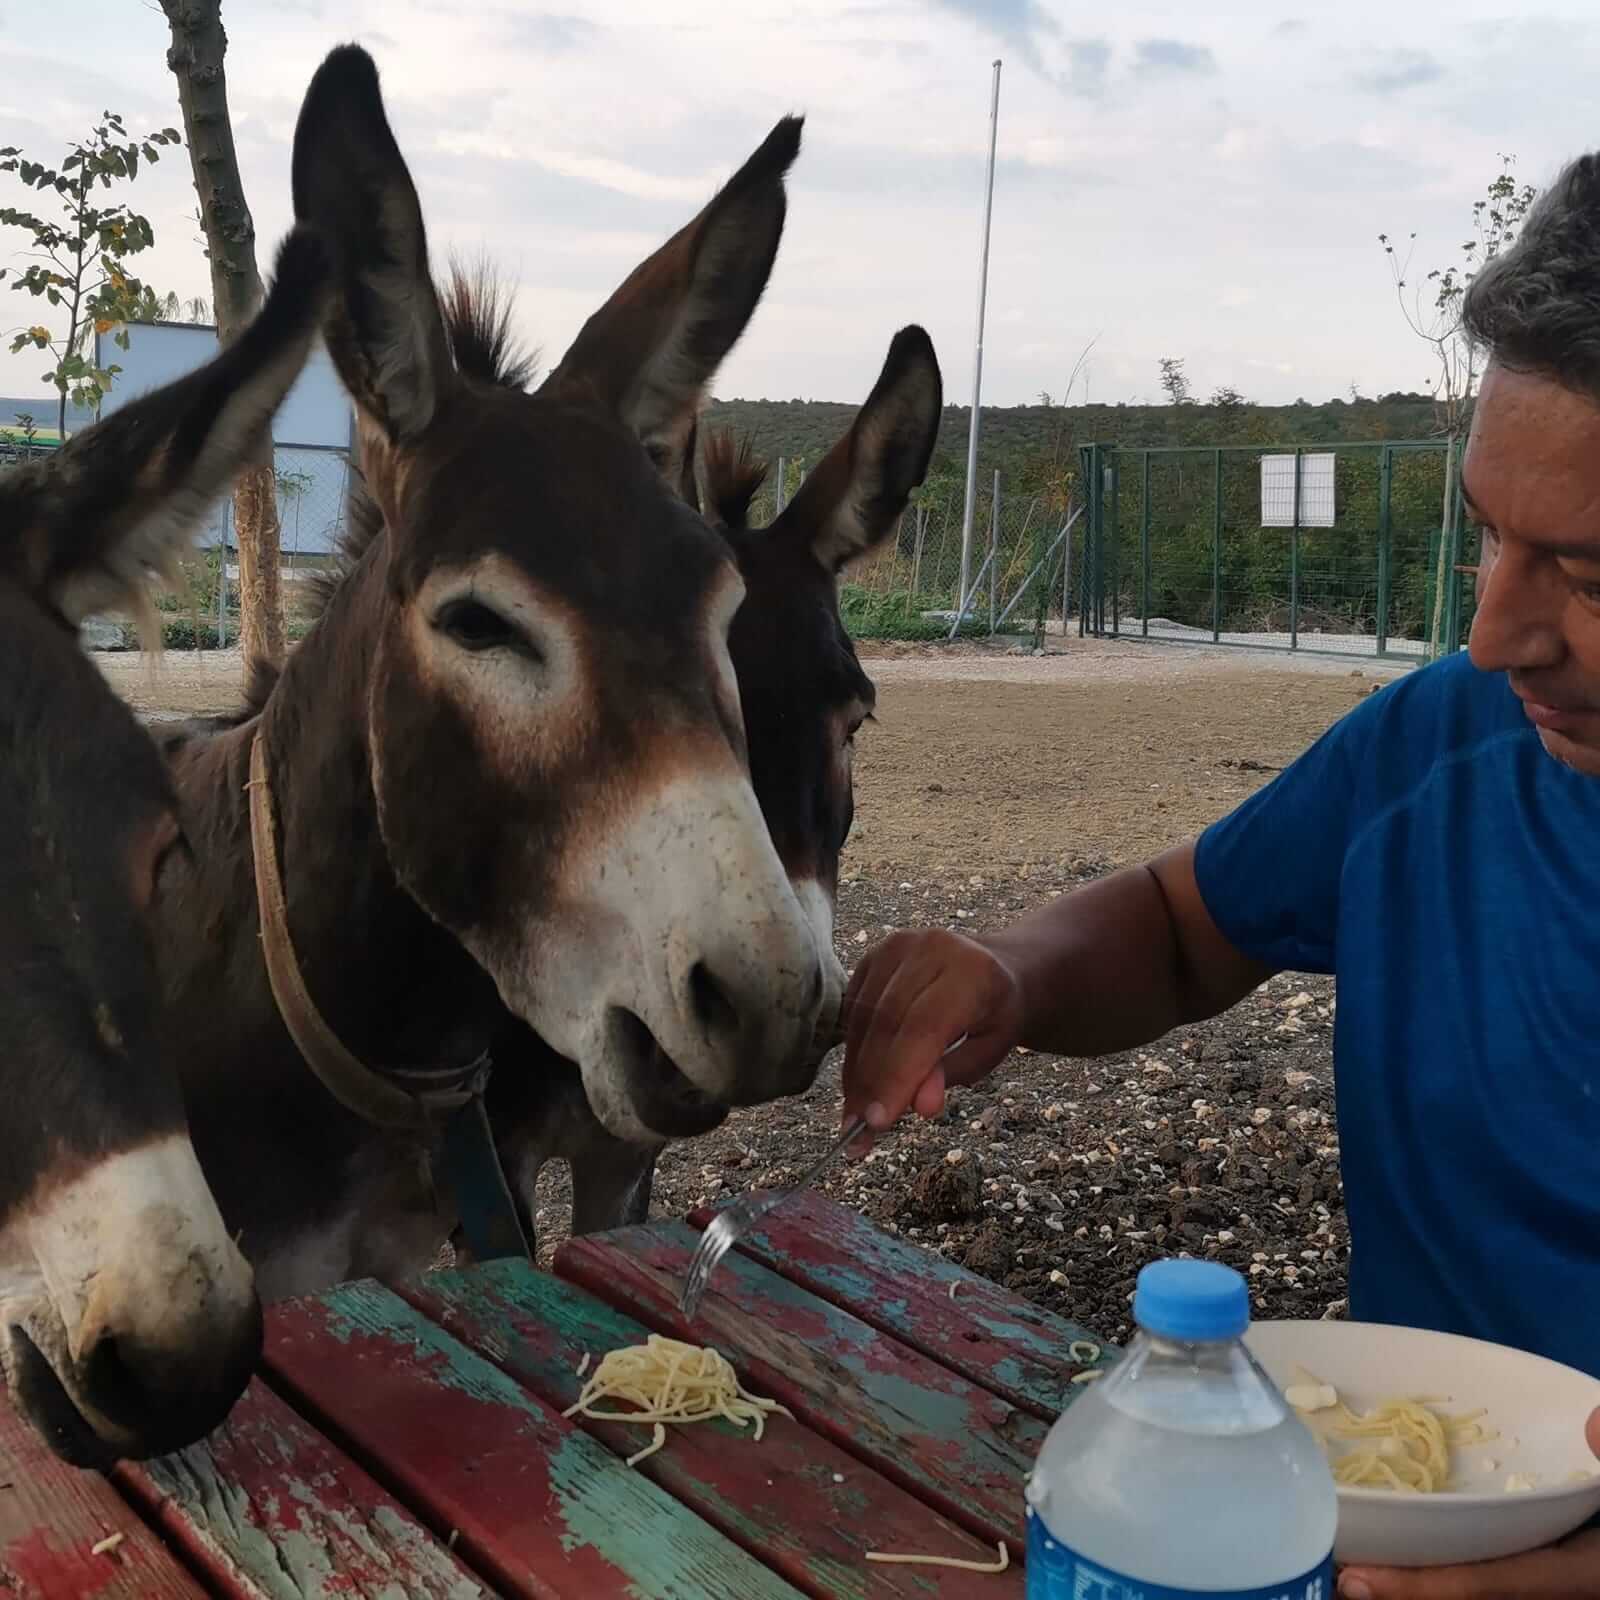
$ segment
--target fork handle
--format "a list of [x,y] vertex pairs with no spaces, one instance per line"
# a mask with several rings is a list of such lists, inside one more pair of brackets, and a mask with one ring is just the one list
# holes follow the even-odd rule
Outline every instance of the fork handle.
[[838,1138],[789,1188],[788,1193],[809,1187],[818,1176],[830,1166],[867,1127],[864,1117],[856,1116],[849,1121]]

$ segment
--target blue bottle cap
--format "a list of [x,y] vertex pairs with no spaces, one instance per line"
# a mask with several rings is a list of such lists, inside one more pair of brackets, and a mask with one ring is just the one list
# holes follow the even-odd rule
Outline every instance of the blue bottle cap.
[[1250,1315],[1248,1286],[1236,1270],[1216,1262],[1170,1258],[1147,1265],[1138,1275],[1132,1314],[1137,1325],[1156,1337],[1183,1343],[1214,1342],[1238,1338],[1248,1330]]

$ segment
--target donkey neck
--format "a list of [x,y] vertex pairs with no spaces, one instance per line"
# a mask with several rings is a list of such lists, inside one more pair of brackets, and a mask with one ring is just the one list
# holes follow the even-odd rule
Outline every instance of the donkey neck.
[[[370,627],[375,608],[343,603],[341,594],[289,663],[259,722],[278,827],[279,859],[288,911],[288,930],[308,991],[323,1016],[349,1050],[372,1068],[445,1066],[470,1059],[486,1048],[499,1008],[492,982],[455,940],[417,905],[396,879],[384,847],[373,788],[366,690],[372,655]],[[344,587],[356,591],[381,587],[370,561]]]

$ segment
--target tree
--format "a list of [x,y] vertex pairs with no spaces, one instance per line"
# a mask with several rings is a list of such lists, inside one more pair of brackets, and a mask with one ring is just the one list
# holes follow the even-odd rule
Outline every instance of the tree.
[[149,291],[127,271],[126,260],[154,244],[151,223],[124,204],[100,205],[100,191],[136,178],[141,161],[158,161],[160,147],[180,142],[176,129],[164,129],[130,140],[120,115],[106,110],[88,139],[74,144],[57,169],[28,159],[18,147],[0,148],[0,172],[15,173],[27,188],[56,195],[60,222],[16,207],[0,208],[0,224],[21,229],[32,237],[31,262],[19,273],[0,268],[0,279],[12,276],[11,289],[44,299],[54,311],[65,311],[66,328],[58,334],[44,321],[25,328],[12,338],[13,354],[31,346],[49,353],[55,364],[42,376],[58,393],[58,429],[65,435],[67,405],[96,406],[121,367],[96,365],[88,344],[93,334],[117,330],[116,343],[126,350],[129,337],[121,325],[137,314]]
[[[161,0],[173,40],[166,61],[176,77],[211,273],[212,301],[219,341],[226,344],[247,326],[262,300],[262,284],[255,257],[255,232],[239,172],[228,108],[224,64],[227,42],[220,16],[220,0]],[[255,661],[281,663],[285,650],[273,439],[268,434],[237,480],[234,498],[235,539],[238,552],[241,623],[240,640],[247,672]]]
[[1431,652],[1438,654],[1459,501],[1457,450],[1467,426],[1478,377],[1477,350],[1462,328],[1462,315],[1466,291],[1479,271],[1513,241],[1538,192],[1532,185],[1518,184],[1512,174],[1515,156],[1500,155],[1501,170],[1472,208],[1472,234],[1460,247],[1462,261],[1428,271],[1419,283],[1410,274],[1418,236],[1412,231],[1403,259],[1386,233],[1378,236],[1388,260],[1401,313],[1411,331],[1431,348],[1436,370],[1431,389],[1441,432],[1448,442],[1430,640]]
[[1185,371],[1185,360],[1181,358],[1159,358],[1161,388],[1166,394],[1170,404],[1177,406],[1190,404],[1192,399],[1188,380]]
[[1244,395],[1234,387],[1227,385],[1221,385],[1214,391],[1209,402],[1211,406],[1225,412],[1234,412],[1244,409],[1249,403]]
[[153,320],[169,323],[208,324],[211,320],[210,305],[206,298],[199,296],[184,298],[171,290],[164,296],[156,297]]

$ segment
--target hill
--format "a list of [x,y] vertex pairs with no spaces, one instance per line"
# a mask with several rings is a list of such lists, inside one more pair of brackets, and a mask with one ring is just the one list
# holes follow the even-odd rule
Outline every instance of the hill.
[[[1381,398],[1279,406],[1186,404],[1181,406],[1114,405],[982,407],[978,466],[983,476],[1000,469],[1006,486],[1031,489],[1049,477],[1051,460],[1072,467],[1077,445],[1094,442],[1127,446],[1200,445],[1307,445],[1383,439],[1414,440],[1432,437],[1437,426],[1432,398],[1419,394],[1394,394]],[[746,433],[764,456],[812,466],[849,426],[857,407],[839,402],[714,399],[705,410],[705,423]],[[970,406],[947,405],[930,475],[964,475]]]

